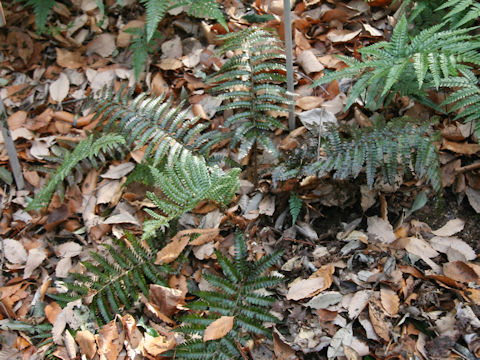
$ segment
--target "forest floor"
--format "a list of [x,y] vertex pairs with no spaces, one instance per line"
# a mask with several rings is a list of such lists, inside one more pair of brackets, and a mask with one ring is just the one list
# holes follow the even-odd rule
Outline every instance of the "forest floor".
[[[234,229],[243,230],[251,258],[258,259],[276,249],[283,249],[282,261],[272,270],[285,276],[283,283],[267,291],[277,300],[272,310],[281,320],[278,324],[267,324],[274,338],[257,337],[244,352],[245,358],[260,359],[475,359],[480,357],[480,175],[477,164],[480,147],[467,127],[442,115],[436,129],[442,133],[438,145],[444,189],[440,199],[421,181],[408,180],[392,189],[378,180],[373,189],[367,189],[363,177],[350,181],[311,178],[280,183],[275,188],[271,175],[275,162],[267,155],[259,156],[260,174],[253,174],[245,161],[240,190],[226,212],[212,204],[202,204],[179,220],[179,229],[192,227],[220,229],[205,245],[189,247],[182,273],[169,279],[171,286],[183,291],[175,306],[193,298],[186,286],[205,287],[202,271],[216,268],[214,249],[232,253]],[[137,2],[124,0],[124,7],[107,0],[105,15],[94,0],[72,0],[69,7],[60,0],[48,20],[50,34],[37,34],[32,10],[3,0],[7,24],[0,32],[0,90],[25,180],[25,188],[19,190],[4,171],[0,183],[1,208],[0,359],[72,358],[160,358],[163,350],[144,329],[149,327],[164,335],[179,325],[175,313],[170,320],[145,310],[148,299],[143,295],[130,313],[138,326],[134,342],[124,314],[118,314],[116,326],[93,327],[96,336],[80,336],[71,314],[47,295],[60,290],[59,280],[82,268],[81,261],[92,260],[91,252],[105,253],[105,246],[126,230],[140,236],[145,215],[142,188],[120,186],[139,155],[131,152],[124,161],[109,160],[95,169],[76,171],[67,184],[63,198],[56,194],[48,207],[38,212],[24,211],[29,199],[45,185],[47,178],[41,167],[57,166],[45,159],[84,137],[90,123],[75,123],[85,97],[113,82],[135,86],[137,93],[144,91],[179,99],[183,88],[196,112],[216,126],[223,124],[223,114],[215,112],[219,101],[207,93],[204,78],[225,60],[217,54],[216,34],[222,27],[177,12],[166,16],[159,27],[162,36],[138,83],[134,78],[129,36],[124,28],[144,26],[144,10]],[[360,122],[374,116],[358,104],[344,114],[347,89],[335,82],[324,88],[311,88],[311,83],[325,72],[339,70],[345,66],[335,55],[357,56],[357,48],[390,38],[399,6],[370,6],[364,0],[298,0],[293,7],[297,113],[311,119],[319,108],[328,109],[342,122]],[[236,0],[222,1],[232,31],[251,26],[242,16],[253,13],[274,15],[266,25],[282,34],[282,0],[256,0],[252,5]],[[409,99],[395,99],[386,111],[389,117],[404,114],[426,121],[436,114],[421,105],[407,106]],[[302,143],[300,130],[289,136],[287,131],[276,131],[274,142],[291,151]],[[293,226],[289,208],[290,193],[297,192],[304,203],[297,221]],[[44,346],[35,336],[34,326],[51,324],[46,336],[54,339]],[[404,217],[419,194],[427,194],[428,202],[420,209]],[[10,167],[3,139],[0,143],[0,162],[5,171]],[[13,327],[13,321],[21,321],[25,326]],[[101,221],[90,227],[92,217]],[[95,207],[85,206],[93,199]]]

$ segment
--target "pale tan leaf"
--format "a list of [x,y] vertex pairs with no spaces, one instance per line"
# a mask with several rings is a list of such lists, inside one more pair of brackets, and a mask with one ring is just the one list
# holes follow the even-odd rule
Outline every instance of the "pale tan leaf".
[[352,31],[343,29],[342,30],[334,29],[327,34],[327,39],[328,39],[332,42],[347,42],[355,38],[361,31],[361,29],[356,31]]
[[168,59],[162,59],[158,65],[160,69],[165,70],[163,71],[172,70],[177,70],[183,67],[183,64],[181,60],[170,58],[166,58]]
[[325,67],[319,62],[317,58],[311,50],[305,50],[298,56],[297,60],[298,64],[302,67],[306,74],[308,74],[322,71]]
[[34,248],[29,250],[28,256],[24,271],[23,278],[25,279],[31,276],[33,272],[43,261],[47,256],[45,249],[38,247],[39,248]]
[[352,319],[356,318],[363,310],[368,303],[371,296],[372,296],[373,292],[374,291],[368,290],[362,290],[356,292],[351,299],[350,302],[348,309],[348,316],[351,320]]
[[[450,261],[454,261],[459,260],[466,261],[473,260],[477,257],[475,252],[472,247],[458,237],[450,237],[434,236],[430,241],[431,246],[438,251],[446,254]],[[450,259],[449,253],[452,249],[461,254],[464,259]]]
[[234,316],[223,316],[208,325],[204,332],[203,341],[205,342],[211,340],[215,340],[223,338],[226,335],[232,330],[234,322]]
[[431,232],[437,236],[450,236],[462,231],[465,225],[465,221],[461,219],[457,218],[456,219],[450,220],[443,226],[440,228]]
[[56,48],[56,60],[57,64],[65,68],[74,69],[75,69],[79,68],[83,66],[85,62],[80,52],[72,52],[65,49],[60,48]]
[[317,277],[315,278],[303,279],[295,282],[292,284],[286,296],[288,300],[298,300],[312,296],[320,289],[324,288],[325,284],[325,280],[321,277]]
[[377,216],[369,217],[367,220],[368,227],[367,230],[369,234],[382,243],[389,244],[395,241],[396,237],[393,231],[392,225],[388,222]]
[[69,91],[70,83],[67,76],[63,73],[59,74],[59,78],[52,83],[50,85],[49,92],[52,99],[58,102],[61,102],[67,96]]
[[470,204],[474,210],[478,213],[480,213],[480,191],[472,188],[468,186],[465,191],[466,194]]
[[75,242],[71,241],[61,244],[56,247],[56,255],[64,258],[67,257],[73,257],[77,256],[81,253],[82,249],[82,246]]
[[10,263],[15,264],[22,264],[26,262],[28,257],[27,252],[24,247],[19,241],[11,239],[3,239],[3,248],[5,257]]
[[103,57],[109,57],[116,50],[115,39],[115,35],[108,33],[104,33],[97,36],[91,41],[87,45],[87,53],[96,53]]

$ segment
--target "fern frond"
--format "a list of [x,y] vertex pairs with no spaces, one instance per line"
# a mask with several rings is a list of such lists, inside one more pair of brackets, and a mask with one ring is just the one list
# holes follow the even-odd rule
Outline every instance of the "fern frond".
[[386,124],[381,120],[376,120],[373,128],[351,129],[347,137],[341,136],[337,129],[332,129],[328,131],[323,142],[323,148],[326,153],[326,158],[318,161],[310,166],[320,175],[330,171],[335,171],[334,178],[345,179],[358,176],[361,169],[365,167],[367,183],[372,188],[379,167],[382,171],[387,182],[393,185],[400,168],[404,172],[409,168],[413,168],[417,177],[426,179],[437,193],[441,190],[441,182],[437,149],[429,136],[431,132],[428,125],[416,126],[414,122],[406,118],[396,118]]
[[472,28],[463,28],[441,31],[442,25],[436,25],[422,31],[410,40],[408,33],[408,22],[404,14],[394,29],[390,42],[381,42],[359,49],[362,59],[361,61],[345,57],[338,57],[349,66],[341,71],[331,72],[314,82],[314,86],[324,84],[336,79],[347,78],[353,78],[357,80],[352,89],[346,105],[346,110],[355,102],[357,98],[363,96],[366,107],[371,110],[376,110],[380,107],[387,104],[394,94],[406,95],[416,99],[438,110],[438,106],[428,99],[425,90],[432,87],[439,88],[441,82],[445,79],[452,76],[458,76],[462,71],[471,69],[473,65],[479,65],[480,57],[478,51],[480,44],[478,35],[471,35]]
[[270,136],[271,131],[278,128],[284,128],[282,123],[269,115],[270,111],[285,111],[284,105],[289,105],[289,100],[286,94],[285,84],[286,80],[285,74],[286,70],[284,63],[285,56],[279,39],[266,30],[254,27],[235,33],[230,33],[220,37],[224,42],[221,48],[222,53],[232,50],[238,53],[226,61],[220,70],[209,78],[208,82],[212,85],[211,92],[219,96],[224,102],[219,111],[234,110],[234,114],[226,119],[225,126],[230,127],[232,134],[230,144],[232,148],[240,144],[238,155],[240,159],[246,157],[252,148],[258,145],[275,154],[275,146],[271,143]]
[[173,271],[166,265],[154,265],[156,254],[163,242],[157,240],[155,247],[151,248],[146,244],[141,242],[130,233],[125,233],[125,239],[118,239],[114,238],[115,246],[106,245],[109,257],[95,253],[91,254],[96,263],[88,262],[82,262],[90,274],[72,274],[71,278],[66,280],[64,284],[69,290],[69,294],[62,294],[48,295],[59,301],[66,303],[75,299],[88,297],[92,300],[90,307],[93,313],[101,316],[104,322],[110,321],[116,313],[121,313],[121,309],[131,307],[137,298],[140,291],[148,297],[148,284],[153,283],[166,286],[165,275]]
[[100,152],[106,152],[110,151],[117,146],[126,143],[122,136],[115,134],[107,134],[101,138],[94,140],[93,134],[83,140],[82,139],[71,153],[66,151],[64,155],[63,161],[49,181],[47,185],[38,192],[33,200],[28,205],[26,210],[38,210],[47,206],[57,187],[73,169],[78,164],[85,159],[92,159],[100,154]]
[[178,217],[185,212],[192,210],[199,202],[205,200],[214,201],[223,205],[228,204],[232,199],[239,186],[238,176],[241,170],[237,168],[231,170],[225,173],[217,166],[208,166],[203,158],[195,156],[189,153],[184,153],[171,168],[168,164],[160,170],[158,168],[151,166],[150,171],[153,177],[155,184],[162,192],[162,198],[152,192],[148,192],[147,197],[166,215],[160,215],[149,210],[149,214],[154,216],[154,220],[148,220],[144,222],[144,239],[153,235],[157,229],[167,225],[169,221]]
[[25,3],[26,6],[32,6],[35,17],[35,22],[38,32],[43,33],[46,29],[47,19],[50,12],[54,6],[56,2],[55,0],[27,0]]
[[[235,262],[218,252],[217,257],[225,277],[213,275],[205,275],[205,279],[216,287],[216,291],[195,293],[200,299],[188,305],[190,309],[199,311],[198,313],[185,315],[182,319],[183,325],[176,330],[193,337],[175,349],[175,359],[236,359],[241,357],[236,344],[243,345],[249,339],[248,334],[255,334],[270,337],[270,333],[262,323],[267,322],[278,322],[277,318],[267,311],[275,300],[271,297],[258,295],[251,290],[254,288],[258,289],[266,287],[256,281],[267,278],[271,279],[267,286],[273,286],[281,280],[277,277],[269,276],[258,277],[265,270],[265,266],[274,264],[281,257],[281,252],[275,252],[265,260],[260,259],[257,263],[251,263],[246,260],[248,254],[243,236],[238,232],[235,237]],[[221,316],[234,316],[234,324],[232,330],[221,339],[203,342],[194,338],[202,335],[209,324],[210,324]],[[246,288],[243,284],[249,284]]]
[[215,20],[220,24],[228,31],[228,26],[216,0],[190,0],[190,7],[187,14],[198,18],[211,18]]

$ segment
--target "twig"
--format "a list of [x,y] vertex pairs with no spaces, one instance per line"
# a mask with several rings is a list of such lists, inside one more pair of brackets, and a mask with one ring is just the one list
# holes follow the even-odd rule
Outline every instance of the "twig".
[[296,128],[295,117],[294,87],[293,62],[293,54],[292,37],[291,14],[291,5],[290,0],[283,0],[284,12],[284,24],[285,46],[286,58],[287,80],[287,88],[288,96],[291,102],[289,105],[289,130],[292,131]]
[[455,170],[456,173],[463,173],[468,171],[477,170],[475,169],[480,169],[480,162],[476,162],[474,163],[463,167],[457,168]]
[[5,145],[9,159],[10,166],[15,180],[16,185],[18,190],[22,190],[25,184],[15,145],[11,136],[10,130],[8,126],[7,115],[3,103],[3,101],[0,97],[0,125]]

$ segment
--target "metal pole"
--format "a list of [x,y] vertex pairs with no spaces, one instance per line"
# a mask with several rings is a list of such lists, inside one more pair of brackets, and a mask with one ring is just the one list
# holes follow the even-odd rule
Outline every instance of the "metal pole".
[[18,190],[22,190],[24,187],[24,180],[22,170],[19,161],[15,146],[9,130],[7,119],[7,115],[3,103],[3,101],[0,97],[0,125],[5,145],[9,159],[11,170],[12,170],[16,185]]
[[289,106],[289,127],[290,131],[294,130],[296,126],[295,119],[295,113],[294,90],[293,58],[292,36],[291,15],[291,5],[290,0],[283,0],[284,10],[284,23],[285,45],[286,58],[287,78],[287,86],[288,96],[292,103]]

